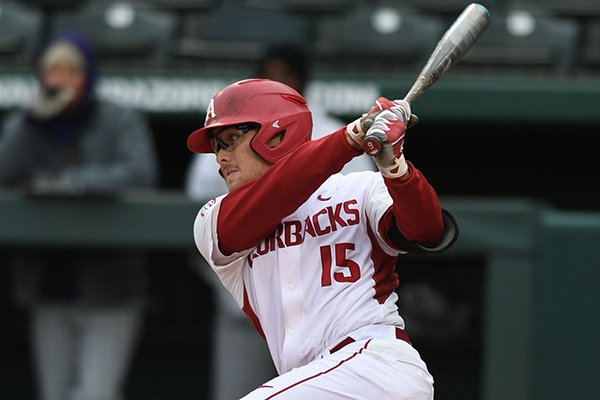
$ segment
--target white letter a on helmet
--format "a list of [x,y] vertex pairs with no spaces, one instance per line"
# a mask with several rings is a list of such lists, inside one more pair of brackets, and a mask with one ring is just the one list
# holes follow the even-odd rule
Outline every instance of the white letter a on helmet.
[[205,125],[208,123],[209,119],[213,119],[216,118],[216,114],[214,110],[214,99],[211,99],[210,101],[206,112]]

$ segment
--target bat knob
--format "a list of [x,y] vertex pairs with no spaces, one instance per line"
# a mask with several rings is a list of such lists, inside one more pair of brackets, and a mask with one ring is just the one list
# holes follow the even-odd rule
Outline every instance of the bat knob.
[[365,153],[371,156],[375,156],[380,153],[383,147],[383,141],[379,137],[372,135],[367,135],[364,140],[362,146]]

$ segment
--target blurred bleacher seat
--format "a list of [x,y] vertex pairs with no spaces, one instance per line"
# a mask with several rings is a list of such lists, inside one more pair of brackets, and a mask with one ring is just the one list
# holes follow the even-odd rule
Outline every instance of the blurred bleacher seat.
[[489,27],[476,44],[466,55],[456,67],[457,71],[467,69],[471,71],[500,73],[564,75],[573,71],[577,61],[579,26],[576,21],[569,19],[556,17],[539,8],[529,6],[508,8],[503,12],[497,12],[492,17]]
[[144,0],[141,2],[155,7],[160,8],[178,11],[200,10],[204,9],[208,9],[214,7],[218,4],[219,0]]
[[247,73],[261,56],[269,45],[285,42],[306,45],[310,29],[307,16],[285,10],[269,10],[252,8],[231,0],[225,0],[218,6],[206,12],[189,12],[182,16],[182,28],[172,59],[173,67],[180,68],[209,69],[213,67],[221,71],[225,69],[241,70]]
[[476,2],[481,4],[491,11],[493,11],[500,5],[499,3],[503,0],[483,0],[479,1],[469,0],[396,0],[396,2],[403,4],[409,4],[422,10],[429,13],[445,15],[451,18],[457,17],[469,4]]
[[50,27],[51,34],[65,30],[77,30],[87,35],[95,47],[100,65],[106,68],[151,68],[160,69],[167,64],[171,47],[174,39],[177,21],[174,15],[164,10],[156,10],[142,3],[123,1],[90,1],[77,10],[59,10],[51,16]]
[[[600,1],[596,0],[523,0],[521,3],[535,6],[546,9],[555,15],[565,17],[583,17],[583,18],[600,16]],[[512,0],[513,3],[519,4],[519,0]]]
[[37,9],[14,2],[4,1],[0,1],[0,65],[3,67],[32,67],[36,56],[42,45],[41,41],[44,19],[43,21],[44,14]]
[[[0,0],[0,6],[6,9],[0,13],[0,69],[33,64],[37,52],[48,38],[59,30],[70,29],[81,30],[89,36],[97,48],[101,65],[138,71],[166,67],[178,70],[229,72],[247,71],[261,55],[265,48],[275,43],[288,42],[304,45],[314,56],[314,68],[319,72],[377,75],[393,72],[414,73],[422,66],[447,27],[472,0],[113,0]],[[562,73],[575,69],[597,74],[600,52],[594,20],[600,15],[600,0],[480,0],[492,13],[491,26],[481,39],[451,73],[469,72]]]
[[362,1],[349,14],[324,16],[317,22],[314,50],[315,68],[324,72],[369,74],[373,73],[388,74],[396,72],[408,72],[412,73],[421,68],[439,40],[445,28],[442,19],[421,12],[414,8],[401,5],[397,2],[372,2]]
[[19,0],[19,2],[41,9],[51,10],[54,9],[61,9],[78,8],[82,6],[88,2],[93,0]]
[[343,13],[349,11],[357,2],[357,0],[244,0],[245,4],[251,7],[270,9],[283,9],[293,11],[312,13]]
[[585,26],[585,31],[583,38],[581,60],[581,66],[590,72],[597,74],[600,70],[600,19],[595,19],[588,22]]

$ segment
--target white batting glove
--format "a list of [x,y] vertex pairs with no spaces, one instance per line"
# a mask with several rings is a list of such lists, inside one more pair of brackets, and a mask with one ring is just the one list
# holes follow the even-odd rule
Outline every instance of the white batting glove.
[[388,110],[394,106],[394,102],[384,97],[379,97],[375,103],[368,112],[364,114],[359,118],[347,125],[346,129],[346,133],[357,146],[362,148],[363,141],[366,133],[372,124],[377,115],[384,110]]
[[383,111],[376,116],[373,123],[366,133],[367,135],[377,137],[383,145],[379,153],[372,157],[384,177],[397,178],[402,176],[409,170],[403,154],[403,150],[404,138],[407,127],[407,123],[411,115],[410,106],[405,100],[396,100],[391,108]]
[[405,100],[390,100],[384,97],[379,97],[378,99],[368,112],[364,114],[359,118],[347,125],[346,130],[347,136],[359,147],[363,147],[363,143],[366,133],[379,113],[385,110],[390,110],[397,114],[400,113],[408,113],[409,118],[407,124],[409,128],[418,123],[419,119],[416,115],[410,113],[410,106]]

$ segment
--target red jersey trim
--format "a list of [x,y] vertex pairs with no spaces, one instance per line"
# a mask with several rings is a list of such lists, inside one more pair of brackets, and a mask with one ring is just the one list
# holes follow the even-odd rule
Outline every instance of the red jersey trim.
[[367,223],[368,236],[371,244],[371,259],[374,265],[374,272],[372,278],[375,283],[374,287],[375,291],[373,298],[378,301],[379,304],[383,304],[399,285],[399,280],[395,270],[395,265],[397,257],[389,255],[382,250],[378,244],[374,233],[371,228],[369,223]]
[[253,310],[250,304],[246,288],[244,286],[244,298],[242,310],[248,317],[252,321],[253,325],[261,337],[266,340],[266,337],[263,330],[259,320],[257,316]]

